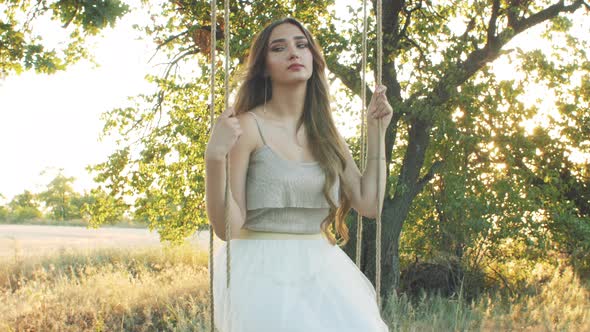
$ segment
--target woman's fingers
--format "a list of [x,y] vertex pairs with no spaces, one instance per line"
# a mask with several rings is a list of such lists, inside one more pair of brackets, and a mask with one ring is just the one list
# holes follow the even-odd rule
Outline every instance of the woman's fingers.
[[226,149],[230,148],[235,142],[242,134],[242,130],[239,121],[235,116],[235,110],[233,107],[229,107],[220,114],[215,125],[217,130],[216,136],[220,136],[221,144],[226,146]]
[[373,108],[370,113],[372,115],[381,115],[390,113],[392,110],[390,105],[385,101],[377,103],[376,104]]
[[376,87],[376,88],[370,103],[369,106],[369,113],[372,118],[378,119],[384,117],[388,115],[392,112],[392,109],[388,102],[386,94],[387,88],[385,85],[380,85]]
[[234,109],[233,107],[229,107],[223,111],[221,115],[221,116],[226,117],[230,117],[234,115]]
[[385,111],[383,112],[379,112],[372,115],[373,118],[377,119],[382,118],[390,114],[392,112]]
[[387,88],[385,85],[377,85],[375,89],[375,93],[379,93],[384,92],[388,89]]
[[226,109],[218,116],[216,121],[218,121],[224,118],[236,119],[234,117],[235,114],[234,109],[233,107],[229,107]]

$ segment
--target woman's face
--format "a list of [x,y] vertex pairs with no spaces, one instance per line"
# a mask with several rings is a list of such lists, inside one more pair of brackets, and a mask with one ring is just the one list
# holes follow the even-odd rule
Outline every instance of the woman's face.
[[289,23],[285,23],[275,27],[270,35],[266,60],[266,73],[274,83],[281,83],[285,84],[301,82],[305,82],[312,76],[313,70],[313,56],[311,52],[309,42],[301,30],[295,25]]

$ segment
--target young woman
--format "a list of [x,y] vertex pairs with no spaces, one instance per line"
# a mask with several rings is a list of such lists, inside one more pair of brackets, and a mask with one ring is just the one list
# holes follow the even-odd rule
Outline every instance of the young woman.
[[[271,23],[258,34],[250,49],[246,76],[238,91],[234,107],[224,111],[216,121],[205,152],[206,168],[206,200],[208,217],[217,236],[226,241],[225,219],[231,224],[231,289],[226,289],[226,242],[215,253],[214,288],[215,323],[221,332],[289,332],[360,331],[365,332],[388,331],[378,309],[374,287],[337,244],[343,245],[350,238],[344,218],[351,207],[366,217],[375,218],[377,203],[383,196],[377,198],[377,167],[381,162],[381,194],[385,187],[385,169],[384,150],[378,152],[379,140],[383,143],[386,128],[391,119],[392,109],[385,96],[385,86],[378,86],[368,107],[368,160],[364,174],[360,173],[344,140],[336,129],[331,114],[328,86],[324,71],[326,63],[312,35],[296,20],[289,18]],[[225,157],[229,153],[230,187],[227,216],[225,208]],[[378,133],[378,120],[384,124]]]

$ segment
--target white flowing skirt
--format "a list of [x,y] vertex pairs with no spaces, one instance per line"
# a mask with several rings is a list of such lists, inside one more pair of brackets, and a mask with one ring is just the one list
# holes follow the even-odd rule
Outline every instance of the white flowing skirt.
[[388,327],[382,320],[376,300],[376,292],[372,284],[340,247],[331,245],[324,237],[312,239],[236,239],[231,241],[230,289],[226,289],[226,241],[214,252],[214,317],[216,328],[221,332],[374,332],[388,331]]

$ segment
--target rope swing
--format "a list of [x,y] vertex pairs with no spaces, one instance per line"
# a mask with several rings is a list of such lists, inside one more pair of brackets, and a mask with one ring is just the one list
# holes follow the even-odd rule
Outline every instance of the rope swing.
[[[363,24],[362,47],[362,73],[361,96],[362,100],[361,115],[361,136],[360,140],[361,148],[360,169],[363,173],[367,165],[366,100],[366,79],[367,53],[367,0],[363,0]],[[375,286],[376,290],[376,298],[379,309],[381,309],[381,299],[380,295],[381,283],[381,215],[382,208],[381,191],[381,174],[382,143],[379,138],[377,165],[378,169],[377,180],[377,201],[378,199],[376,218],[376,254],[375,258],[376,270]],[[211,48],[210,109],[210,133],[213,129],[215,114],[216,39],[217,13],[217,0],[211,0]],[[229,218],[229,198],[228,200],[230,179],[228,155],[226,155],[225,166],[225,214],[226,260],[226,286],[229,292],[230,287],[231,237],[231,224]],[[230,34],[230,19],[229,0],[224,0],[224,62],[225,66],[224,85],[224,109],[229,108],[229,96]],[[377,0],[376,5],[377,32],[376,73],[375,82],[377,86],[381,85],[382,69],[382,0]],[[216,332],[214,318],[214,292],[213,288],[214,272],[214,229],[210,222],[209,229],[209,250],[210,294],[211,332]],[[360,268],[361,264],[362,225],[362,216],[357,213],[356,265]],[[382,131],[382,119],[378,119],[378,133]],[[228,301],[232,298],[228,296]]]
[[[210,92],[210,127],[209,132],[211,133],[213,129],[215,111],[214,102],[215,98],[214,94],[215,78],[215,67],[216,29],[215,20],[216,22],[216,6],[215,1],[211,1],[211,14],[212,18],[211,29],[211,38],[210,55],[211,59]],[[215,332],[214,315],[214,287],[213,283],[214,277],[214,230],[211,222],[209,225],[209,270],[210,278],[209,282],[210,288],[210,310],[211,332]]]
[[[365,122],[366,112],[366,76],[367,54],[367,17],[366,13],[367,5],[367,1],[363,0],[363,24],[362,47],[362,62],[361,69],[362,67],[361,90],[361,97],[362,101],[361,112],[361,123],[360,146],[360,166],[359,168],[362,175],[366,167],[366,126]],[[362,216],[357,212],[357,230],[356,253],[355,257],[356,259],[356,264],[359,269],[361,268],[361,252],[363,224],[362,223]]]
[[[210,132],[212,132],[215,114],[215,94],[216,56],[217,4],[216,0],[211,0],[211,67],[210,90]],[[231,241],[231,225],[227,211],[229,210],[229,188],[230,178],[228,154],[225,157],[225,189],[224,196],[225,224],[226,228],[225,232],[227,245],[226,254],[226,288],[230,289]],[[229,105],[229,85],[230,39],[229,0],[224,0],[224,44],[225,62],[224,85],[224,109],[227,109]],[[209,241],[209,254],[210,264],[209,268],[210,274],[210,292],[211,331],[215,332],[214,314],[214,293],[213,289],[214,271],[214,231],[211,223],[209,229],[210,236]]]
[[[363,0],[363,24],[362,47],[362,67],[361,90],[362,105],[361,112],[361,134],[360,143],[361,147],[360,166],[361,174],[366,167],[367,160],[366,135],[366,77],[367,55],[367,0]],[[382,209],[381,190],[381,162],[383,146],[379,138],[377,166],[378,167],[377,180],[377,197],[378,201],[376,217],[376,253],[375,257],[376,275],[375,285],[376,291],[376,298],[379,309],[381,309],[381,298],[380,294],[381,286],[381,244],[382,232],[381,213]],[[382,85],[382,0],[377,0],[376,5],[377,41],[376,62],[376,86]],[[361,214],[357,214],[357,229],[356,258],[355,262],[359,269],[361,268],[361,259],[362,231],[363,227]],[[382,119],[378,120],[378,132],[380,133],[382,129]]]
[[[380,294],[381,286],[381,247],[382,229],[381,214],[383,201],[380,199],[382,195],[381,190],[381,176],[382,172],[381,167],[381,161],[383,148],[381,139],[378,139],[378,155],[377,163],[378,167],[377,180],[377,197],[376,230],[376,254],[375,258],[376,272],[376,298],[379,309],[381,309],[381,298]],[[382,83],[382,8],[382,0],[377,0],[376,16],[377,18],[377,47],[376,82],[376,86],[380,86]],[[383,124],[381,117],[378,121],[378,133],[381,133]]]

